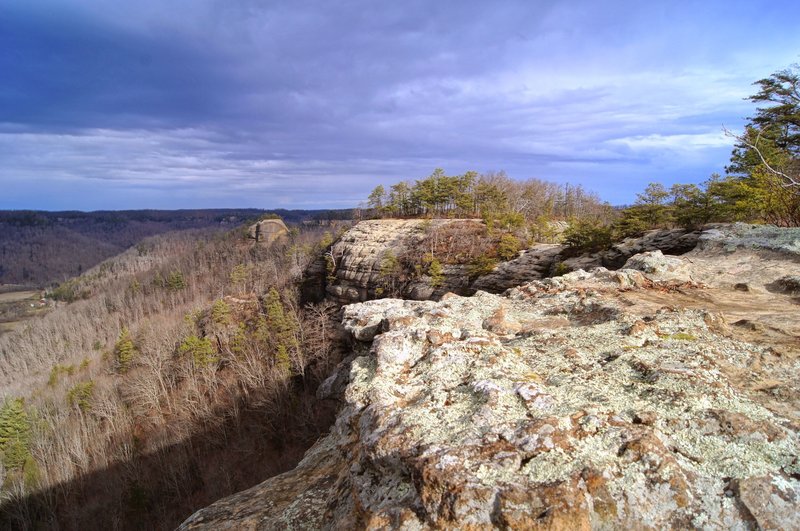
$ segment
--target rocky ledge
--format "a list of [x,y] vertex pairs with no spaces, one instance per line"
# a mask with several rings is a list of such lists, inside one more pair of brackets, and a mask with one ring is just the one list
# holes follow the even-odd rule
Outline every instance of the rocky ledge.
[[[405,299],[422,300],[438,299],[442,295],[449,292],[467,295],[480,291],[499,293],[521,284],[551,276],[556,269],[576,270],[603,267],[618,269],[633,255],[648,251],[660,250],[666,254],[679,255],[691,251],[698,243],[700,231],[688,231],[680,229],[651,230],[640,237],[629,238],[604,251],[573,256],[563,244],[537,244],[522,252],[514,259],[500,263],[492,270],[472,278],[468,262],[444,264],[441,281],[434,288],[430,277],[423,275],[399,282],[394,292]],[[477,245],[486,229],[482,221],[474,219],[382,219],[362,221],[349,230],[333,245],[330,255],[333,262],[327,283],[327,296],[338,303],[347,304],[385,297],[389,291],[385,289],[382,269],[388,256],[401,257],[412,249],[427,248],[429,239],[455,239]],[[321,274],[326,267],[317,263],[316,274]]]
[[770,288],[781,279],[796,278],[800,270],[796,255],[759,254],[753,247],[733,246],[708,257],[699,250],[682,257],[666,257],[657,251],[633,256],[618,272],[599,268],[526,284],[499,296],[481,292],[470,298],[450,295],[437,302],[382,299],[345,307],[345,326],[366,348],[322,387],[330,393],[343,383],[342,406],[333,431],[311,448],[298,468],[197,512],[181,529],[486,529],[616,529],[620,528],[793,529],[800,527],[800,399],[797,292]]

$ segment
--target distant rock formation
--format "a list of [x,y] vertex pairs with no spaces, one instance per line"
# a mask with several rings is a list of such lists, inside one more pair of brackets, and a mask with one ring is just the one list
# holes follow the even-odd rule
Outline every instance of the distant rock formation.
[[471,297],[448,295],[438,302],[383,299],[346,306],[343,324],[363,347],[320,388],[326,393],[342,387],[342,406],[333,430],[310,449],[297,468],[201,510],[187,520],[180,529],[640,529],[644,528],[793,529],[800,528],[800,344],[800,320],[793,283],[800,273],[800,254],[791,251],[800,231],[780,233],[781,253],[774,251],[774,239],[762,246],[757,228],[744,240],[732,229],[722,228],[708,236],[716,243],[676,258],[654,250],[629,257],[620,271],[599,268],[526,283],[501,296],[480,292]]
[[264,219],[250,226],[248,230],[248,237],[257,243],[266,244],[270,244],[282,236],[288,234],[288,229],[282,220],[278,219]]

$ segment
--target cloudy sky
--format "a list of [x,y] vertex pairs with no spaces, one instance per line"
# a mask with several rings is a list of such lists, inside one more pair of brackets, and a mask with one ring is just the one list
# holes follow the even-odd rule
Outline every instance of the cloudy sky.
[[84,209],[227,207],[306,208],[355,206],[375,185],[425,177],[439,166],[448,172],[504,170],[517,180],[531,177],[582,184],[614,203],[628,202],[649,182],[699,182],[725,167],[731,148],[720,127],[740,128],[754,106],[743,98],[753,92],[752,82],[800,60],[800,4],[795,0],[653,1],[430,0],[376,1],[136,0],[5,0],[0,3],[0,208]]

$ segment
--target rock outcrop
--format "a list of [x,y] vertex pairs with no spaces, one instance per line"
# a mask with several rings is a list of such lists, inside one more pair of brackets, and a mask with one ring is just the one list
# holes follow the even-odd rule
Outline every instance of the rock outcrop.
[[471,287],[476,290],[498,293],[536,279],[542,279],[552,275],[556,263],[560,261],[565,246],[556,244],[538,244],[529,249],[522,252],[520,256],[510,261],[501,263],[491,272],[476,279]]
[[268,219],[262,220],[250,226],[248,230],[248,237],[258,243],[267,245],[270,244],[288,233],[288,229],[282,220],[277,219]]
[[[638,238],[629,238],[602,252],[568,257],[565,246],[553,244],[538,244],[522,252],[516,259],[499,263],[494,270],[474,278],[470,277],[468,264],[446,265],[443,269],[443,277],[440,284],[433,288],[428,277],[414,278],[396,287],[396,295],[415,300],[435,299],[448,292],[467,295],[480,291],[499,293],[524,283],[544,278],[565,271],[598,267],[618,269],[632,256],[648,251],[661,250],[664,254],[679,255],[690,251],[698,244],[700,232],[677,229],[651,231]],[[386,219],[363,221],[352,228],[333,246],[332,253],[335,264],[333,277],[327,285],[328,296],[339,303],[348,304],[387,296],[382,278],[382,266],[388,256],[398,257],[423,242],[427,234],[446,231],[457,226],[469,226],[483,231],[483,224],[478,220],[418,220]]]
[[796,529],[800,527],[800,315],[794,295],[769,288],[779,279],[800,275],[796,255],[740,245],[717,245],[674,258],[655,251],[627,258],[624,269],[582,271],[518,286],[502,296],[479,292],[472,297],[448,295],[438,302],[383,299],[346,306],[344,325],[367,349],[332,376],[328,390],[346,385],[336,426],[309,451],[298,468],[197,512],[181,529],[619,529],[701,528],[706,529]]
[[608,250],[579,256],[562,258],[563,267],[570,270],[582,269],[586,270],[596,267],[604,267],[610,269],[620,269],[630,257],[641,253],[658,250],[668,255],[681,255],[691,251],[698,245],[701,231],[689,231],[682,229],[658,229],[649,231],[642,236],[629,238],[615,244]]
[[[469,219],[435,219],[431,220],[413,219],[384,219],[362,221],[345,233],[332,247],[331,254],[335,262],[332,281],[328,283],[327,290],[328,296],[337,302],[345,304],[364,301],[386,295],[384,278],[387,259],[399,257],[420,244],[429,232],[458,227],[466,227],[484,231],[482,221]],[[424,300],[448,292],[469,293],[469,279],[466,266],[444,266],[442,282],[435,288],[424,278],[401,282],[392,290],[405,298]]]

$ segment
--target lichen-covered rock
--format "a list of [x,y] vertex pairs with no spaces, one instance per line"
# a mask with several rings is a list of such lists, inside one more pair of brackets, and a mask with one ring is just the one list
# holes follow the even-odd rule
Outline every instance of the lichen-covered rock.
[[752,225],[740,223],[732,224],[717,224],[703,232],[699,240],[699,247],[704,250],[721,250],[732,252],[738,249],[750,249],[767,250],[789,255],[800,256],[800,228],[783,228],[767,225]]
[[[347,306],[344,315],[345,327],[361,341],[371,342],[370,351],[352,360],[342,408],[332,432],[315,445],[298,468],[194,514],[182,528],[321,529],[652,529],[675,528],[728,529],[796,529],[800,527],[800,397],[797,393],[800,349],[762,332],[745,331],[728,325],[726,315],[738,297],[761,297],[762,284],[748,277],[753,292],[718,291],[713,282],[715,270],[699,257],[666,260],[654,253],[631,260],[642,269],[579,271],[513,288],[503,296],[479,292],[470,298],[450,295],[437,302],[378,300]],[[794,306],[790,295],[768,294],[776,312]],[[664,275],[664,267],[704,280],[702,284]]]
[[627,260],[622,269],[631,269],[641,271],[648,274],[650,278],[660,280],[672,280],[686,282],[691,282],[691,277],[689,271],[689,263],[677,257],[669,256],[665,256],[661,250],[655,250],[636,255]]

